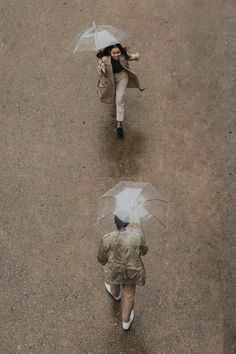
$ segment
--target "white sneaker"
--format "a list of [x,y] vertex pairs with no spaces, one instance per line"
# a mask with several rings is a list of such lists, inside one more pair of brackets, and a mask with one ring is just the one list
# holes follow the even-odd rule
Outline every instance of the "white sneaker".
[[129,322],[122,322],[122,326],[124,330],[128,330],[129,329],[131,324],[132,324],[134,317],[134,312],[133,309],[130,315]]
[[115,297],[115,295],[114,297],[111,291],[111,285],[110,285],[105,282],[105,287],[108,293],[117,301],[119,301],[121,298],[121,291],[119,295],[120,296]]

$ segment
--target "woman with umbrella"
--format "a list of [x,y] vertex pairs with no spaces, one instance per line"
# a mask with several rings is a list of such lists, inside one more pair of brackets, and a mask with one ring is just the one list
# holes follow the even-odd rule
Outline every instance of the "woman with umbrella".
[[126,48],[122,47],[120,43],[118,43],[101,50],[97,53],[97,57],[100,58],[100,62],[98,68],[100,75],[98,82],[97,92],[100,98],[103,103],[111,104],[115,101],[116,107],[117,135],[121,138],[123,137],[124,104],[125,104],[124,100],[127,87],[132,88],[137,88],[141,91],[144,91],[140,86],[138,78],[134,72],[129,68],[129,61],[134,60],[139,60],[139,53],[131,54],[127,52]]
[[142,264],[141,256],[145,255],[148,251],[148,246],[143,242],[142,234],[139,229],[129,223],[129,213],[123,209],[116,212],[114,219],[117,229],[118,230],[103,236],[98,253],[98,260],[103,266],[105,281],[105,287],[108,293],[117,301],[121,299],[122,324],[123,330],[128,330],[134,318],[134,310],[133,312],[135,291],[136,285],[144,285],[146,275],[143,263]]
[[133,54],[129,54],[126,49],[121,46],[120,42],[130,35],[129,34],[118,28],[108,25],[96,26],[94,22],[92,27],[82,32],[78,33],[67,49],[74,53],[82,51],[97,51],[97,56],[100,60],[99,65],[99,70],[100,76],[97,87],[97,92],[100,98],[103,103],[111,104],[116,103],[117,136],[121,138],[123,137],[124,104],[125,91],[127,87],[136,88],[143,91],[139,84],[138,78],[134,72],[129,69],[129,61],[134,60],[139,60],[139,53]]

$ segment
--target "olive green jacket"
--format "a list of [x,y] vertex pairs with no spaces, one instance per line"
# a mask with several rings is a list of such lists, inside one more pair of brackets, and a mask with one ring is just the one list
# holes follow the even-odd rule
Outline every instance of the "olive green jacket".
[[[98,67],[99,71],[99,77],[97,85],[97,93],[103,103],[112,104],[115,98],[115,84],[112,67],[111,60],[111,56],[104,56],[101,62]],[[122,54],[119,59],[121,65],[128,74],[128,83],[127,88],[137,88],[141,91],[145,90],[140,87],[139,81],[137,75],[129,68],[129,64],[128,60],[135,60],[139,60],[139,54],[138,53],[134,54],[130,54],[127,60]]]
[[145,268],[140,257],[148,252],[148,248],[144,241],[141,233],[138,229],[129,227],[124,231],[115,231],[103,236],[98,252],[98,260],[103,266],[105,282],[109,284],[121,284],[144,285],[146,276]]

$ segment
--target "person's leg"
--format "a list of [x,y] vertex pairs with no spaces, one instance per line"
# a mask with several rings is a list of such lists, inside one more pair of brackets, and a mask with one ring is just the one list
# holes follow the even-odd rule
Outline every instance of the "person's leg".
[[125,322],[129,322],[131,312],[132,312],[134,305],[135,290],[136,286],[134,285],[122,285],[122,294],[121,303],[122,321]]
[[113,297],[117,299],[118,298],[120,297],[121,289],[121,285],[119,284],[115,285],[112,285],[111,288],[111,292]]
[[115,74],[116,90],[116,118],[118,126],[122,126],[122,123],[124,119],[124,114],[125,98],[125,94],[128,82],[128,75],[126,72],[122,72],[118,74]]
[[112,295],[113,298],[118,301],[121,299],[121,285],[119,284],[115,285],[111,285],[105,282],[105,287],[107,291],[110,295]]

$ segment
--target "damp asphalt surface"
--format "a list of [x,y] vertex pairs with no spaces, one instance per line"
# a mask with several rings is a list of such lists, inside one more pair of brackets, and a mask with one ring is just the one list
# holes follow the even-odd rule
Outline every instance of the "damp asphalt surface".
[[[2,0],[0,4],[1,26],[1,163],[1,236],[0,354],[124,354],[231,354],[235,353],[235,231],[234,227],[235,213],[235,158],[235,115],[236,4],[234,0],[160,0],[138,1],[50,0],[44,1],[22,0]],[[120,308],[105,292],[102,273],[96,257],[102,230],[96,223],[98,197],[121,180],[150,182],[169,199],[169,226],[166,232],[155,231],[148,240],[149,252],[144,258],[147,275],[146,287],[137,288],[135,306],[135,319],[129,331],[124,333],[121,327]],[[65,49],[77,32],[91,26],[93,21],[99,24],[110,24],[124,29],[132,34],[128,44],[132,52],[141,52],[141,61],[130,63],[146,89],[143,93],[129,88],[126,98],[125,135],[123,141],[116,139],[114,112],[110,106],[101,104],[96,96],[97,62],[93,52],[72,55]]]

